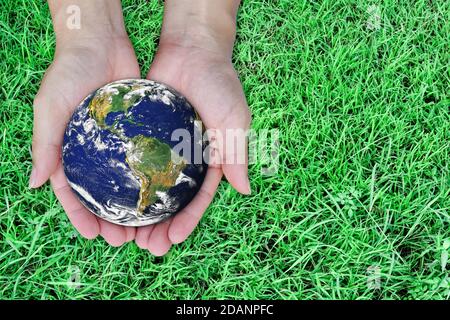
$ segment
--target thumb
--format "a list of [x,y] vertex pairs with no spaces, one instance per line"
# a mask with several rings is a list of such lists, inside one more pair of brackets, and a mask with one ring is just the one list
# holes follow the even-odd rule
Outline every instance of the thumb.
[[54,105],[57,100],[38,95],[35,99],[34,104],[34,119],[33,136],[32,149],[33,167],[30,178],[29,184],[30,188],[36,188],[44,184],[55,171],[61,156],[61,146],[66,122],[63,120],[67,117],[60,112],[60,109]]

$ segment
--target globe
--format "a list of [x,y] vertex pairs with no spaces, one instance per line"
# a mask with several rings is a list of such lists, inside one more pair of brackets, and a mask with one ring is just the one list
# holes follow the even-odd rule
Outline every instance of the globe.
[[163,84],[148,80],[139,80],[133,79],[117,81],[101,87],[84,99],[74,112],[67,126],[64,137],[62,151],[62,160],[65,174],[69,184],[83,205],[99,217],[113,223],[126,226],[142,226],[160,222],[176,214],[190,202],[201,187],[207,171],[207,167],[203,154],[207,145],[202,138],[202,129],[199,117],[189,102],[173,89]]

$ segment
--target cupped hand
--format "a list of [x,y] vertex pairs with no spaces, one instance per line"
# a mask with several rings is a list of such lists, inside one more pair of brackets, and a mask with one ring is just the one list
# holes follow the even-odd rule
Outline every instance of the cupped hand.
[[[147,77],[171,86],[185,96],[192,104],[200,116],[205,127],[211,132],[220,132],[223,138],[227,129],[242,129],[238,133],[243,132],[249,128],[251,117],[239,79],[229,57],[224,54],[210,50],[206,47],[194,46],[166,42],[161,44]],[[227,140],[220,144],[215,144],[214,164],[210,162],[206,178],[200,190],[192,202],[173,218],[157,225],[139,228],[136,235],[136,243],[142,248],[146,248],[156,255],[164,255],[172,245],[184,241],[194,229],[211,201],[223,174],[235,189],[244,194],[250,194],[250,186],[247,173],[247,159],[246,148],[226,148]],[[245,161],[238,163],[238,155],[243,157]],[[240,151],[246,154],[237,155]]]
[[30,179],[30,188],[36,188],[42,185],[50,178],[54,192],[61,203],[71,222],[81,235],[90,240],[100,234],[110,245],[119,246],[135,237],[135,228],[118,226],[98,218],[87,210],[75,196],[67,182],[61,163],[61,149],[65,128],[74,110],[83,99],[97,88],[115,80],[140,77],[139,67],[131,44],[127,37],[99,36],[70,42],[65,46],[57,46],[54,60],[45,75],[34,101],[34,122],[32,152],[33,162],[33,168]]

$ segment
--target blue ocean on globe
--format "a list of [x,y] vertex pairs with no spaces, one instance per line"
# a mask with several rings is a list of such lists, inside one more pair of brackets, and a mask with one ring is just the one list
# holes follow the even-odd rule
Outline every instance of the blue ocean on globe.
[[[202,155],[206,145],[202,138],[202,131],[198,115],[186,99],[174,90],[164,85],[153,81],[132,79],[113,82],[97,90],[87,97],[76,109],[66,129],[63,144],[63,164],[66,177],[71,187],[80,200],[91,212],[112,223],[129,226],[140,226],[157,223],[179,212],[190,202],[201,187],[207,171],[207,165],[203,156],[199,158],[195,153]],[[173,132],[178,129],[184,129],[191,147],[179,153],[174,151],[181,138],[174,139]]]

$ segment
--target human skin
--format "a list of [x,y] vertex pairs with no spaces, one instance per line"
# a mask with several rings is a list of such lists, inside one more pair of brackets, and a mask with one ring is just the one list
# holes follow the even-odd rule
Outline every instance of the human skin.
[[[189,205],[173,218],[159,224],[140,228],[118,226],[98,218],[87,210],[77,199],[67,182],[61,163],[61,146],[65,128],[74,109],[86,96],[99,87],[115,80],[140,77],[139,67],[131,44],[126,33],[119,0],[48,0],[56,36],[56,47],[54,60],[45,75],[34,102],[33,157],[33,168],[30,180],[30,188],[38,188],[50,178],[52,187],[73,225],[85,238],[92,239],[100,234],[110,245],[117,246],[134,239],[139,247],[146,249],[158,256],[165,254],[173,244],[183,242],[193,230],[211,201],[223,174],[238,192],[250,194],[250,187],[247,176],[247,164],[219,164],[235,156],[228,153],[224,145],[216,150],[215,157],[222,159],[215,164],[211,164],[204,182],[198,194]],[[203,0],[166,0],[164,18],[158,51],[147,77],[167,84],[185,95],[197,110],[207,128],[222,131],[228,128],[249,128],[250,116],[245,98],[238,78],[231,63],[231,56],[235,34],[235,18],[239,1]],[[67,27],[67,8],[71,5],[78,5],[81,13],[81,29],[71,29]]]
[[[243,90],[231,61],[236,29],[236,14],[240,1],[206,0],[166,0],[163,23],[158,51],[153,62],[147,78],[165,83],[182,93],[193,105],[199,114],[206,128],[220,131],[225,138],[225,129],[248,129],[251,118]],[[233,160],[231,165],[225,163],[235,155],[226,150],[226,140],[224,146],[217,146],[221,165],[210,165],[203,187],[193,201],[182,211],[164,223],[137,229],[136,242],[140,247],[145,247],[146,243],[150,251],[156,254],[163,254],[169,250],[171,245],[184,241],[193,230],[211,201],[223,174],[235,189],[244,194],[250,194],[250,186],[247,176],[247,162],[240,164]],[[236,152],[246,150],[242,148]]]

